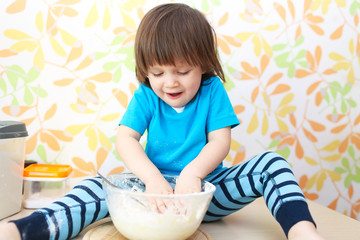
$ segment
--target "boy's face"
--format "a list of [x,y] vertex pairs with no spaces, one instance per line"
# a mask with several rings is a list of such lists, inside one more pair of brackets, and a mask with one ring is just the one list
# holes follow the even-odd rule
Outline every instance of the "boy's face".
[[173,107],[182,107],[192,100],[197,93],[199,89],[203,72],[201,67],[197,67],[191,66],[186,63],[182,62],[175,62],[175,66],[171,65],[154,65],[149,68],[148,73],[148,78],[151,86],[156,95],[169,105]]

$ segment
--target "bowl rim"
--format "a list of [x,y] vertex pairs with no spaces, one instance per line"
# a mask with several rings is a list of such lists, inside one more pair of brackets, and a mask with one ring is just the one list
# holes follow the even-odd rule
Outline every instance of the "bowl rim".
[[[113,191],[126,194],[133,196],[144,197],[157,198],[172,199],[185,198],[208,195],[213,195],[216,189],[215,185],[210,182],[205,180],[201,180],[203,183],[209,185],[210,189],[208,191],[204,192],[193,193],[179,194],[151,194],[143,192],[135,192],[118,188],[114,187],[107,183],[103,180],[101,180],[102,184],[102,185],[106,185],[106,188],[110,188]],[[121,173],[117,174],[108,175],[107,178],[114,176],[131,176],[139,179],[135,174],[131,173]],[[163,174],[162,174],[165,177],[179,178],[178,177],[177,175]]]

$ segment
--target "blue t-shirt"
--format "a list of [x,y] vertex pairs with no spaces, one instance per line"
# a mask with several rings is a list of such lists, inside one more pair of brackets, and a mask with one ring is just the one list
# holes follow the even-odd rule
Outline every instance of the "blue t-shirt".
[[[197,157],[200,152],[207,142],[207,133],[222,128],[230,126],[234,127],[238,125],[239,121],[235,113],[222,83],[218,77],[212,77],[202,83],[195,99],[187,104],[182,112],[179,113],[156,95],[153,90],[141,84],[134,94],[123,117],[119,124],[130,127],[142,135],[147,129],[147,141],[145,151],[150,160],[154,163],[163,174],[174,174],[178,175],[187,164]],[[217,168],[222,168],[222,163]]]

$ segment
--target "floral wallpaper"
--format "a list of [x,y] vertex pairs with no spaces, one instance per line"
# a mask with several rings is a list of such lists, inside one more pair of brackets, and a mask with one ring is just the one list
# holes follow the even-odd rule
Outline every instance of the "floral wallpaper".
[[[239,163],[263,151],[276,151],[288,159],[306,197],[360,221],[360,0],[306,0],[302,1],[280,0],[243,0],[238,2],[214,0],[188,0],[183,2],[203,12],[217,32],[220,57],[227,77],[226,87],[241,125],[233,129],[231,150],[224,163],[228,166]],[[133,44],[137,26],[145,13],[157,4],[176,1],[142,0],[5,0],[0,3],[0,119],[22,121],[26,123],[29,134],[26,143],[26,158],[46,163],[71,164],[74,169],[74,177],[94,176],[97,169],[106,174],[120,173],[126,170],[115,152],[114,141],[117,126],[138,84],[134,74]]]

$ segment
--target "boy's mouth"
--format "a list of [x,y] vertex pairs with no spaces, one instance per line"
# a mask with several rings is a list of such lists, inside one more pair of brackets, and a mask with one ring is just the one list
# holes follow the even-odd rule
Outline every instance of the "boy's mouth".
[[167,96],[172,99],[175,99],[180,97],[182,93],[183,92],[178,92],[174,93],[167,93]]

